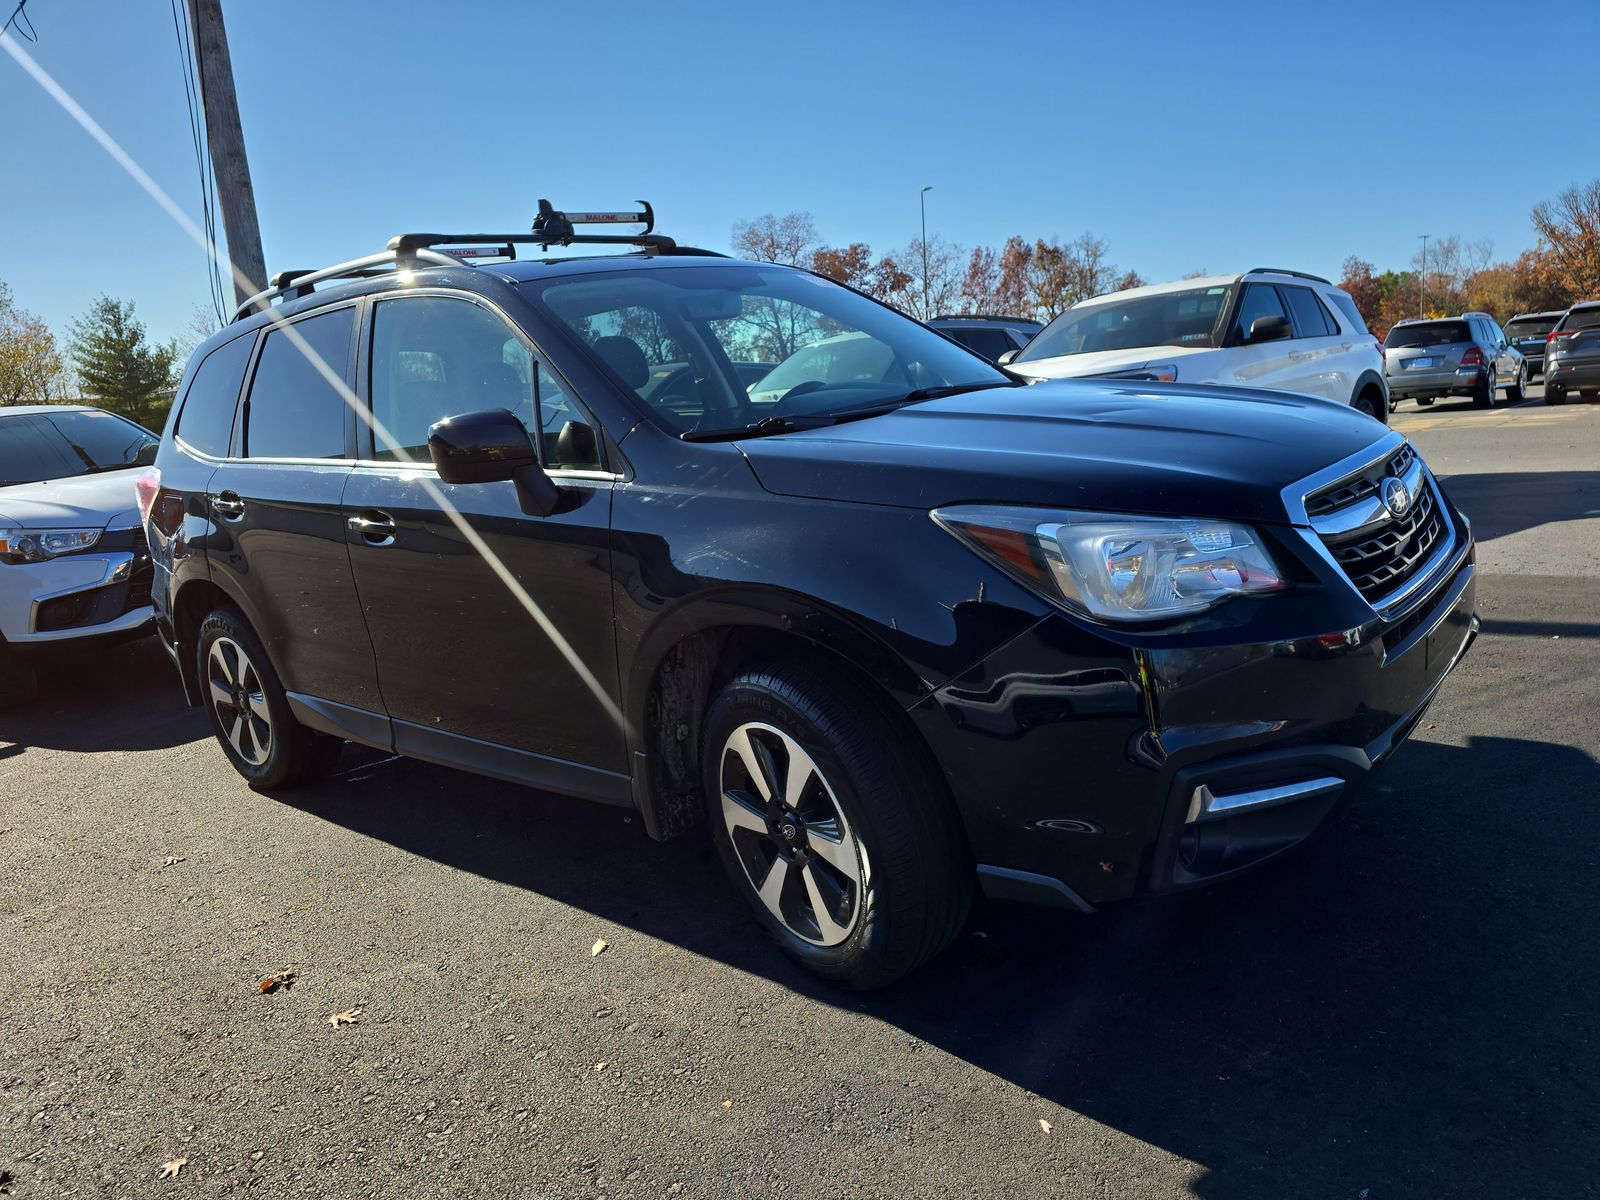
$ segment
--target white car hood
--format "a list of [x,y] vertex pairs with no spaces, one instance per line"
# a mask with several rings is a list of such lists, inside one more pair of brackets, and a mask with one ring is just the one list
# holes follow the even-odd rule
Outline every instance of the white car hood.
[[1069,378],[1103,374],[1108,372],[1132,369],[1151,364],[1169,363],[1190,355],[1213,352],[1213,347],[1187,347],[1165,346],[1114,350],[1068,355],[1009,363],[1007,368],[1017,374],[1038,378]]
[[133,527],[140,524],[134,482],[140,471],[130,468],[95,474],[0,487],[0,524],[20,528],[80,528]]

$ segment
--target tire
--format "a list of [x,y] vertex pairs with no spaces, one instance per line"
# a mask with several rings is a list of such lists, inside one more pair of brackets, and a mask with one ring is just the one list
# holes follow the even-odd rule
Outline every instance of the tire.
[[[789,956],[820,976],[862,991],[889,984],[938,954],[958,934],[970,907],[974,873],[963,829],[937,771],[882,704],[842,671],[796,660],[739,673],[715,698],[704,722],[702,769],[713,839],[733,885],[751,905],[759,922]],[[798,798],[785,794],[798,778]]]
[[1387,416],[1386,407],[1392,412],[1392,406],[1385,406],[1379,393],[1371,389],[1364,389],[1352,401],[1352,408],[1382,423],[1387,423]]
[[1556,385],[1545,384],[1544,401],[1546,405],[1565,405],[1567,397],[1565,389]]
[[1495,389],[1492,379],[1492,374],[1485,374],[1474,386],[1470,394],[1473,407],[1478,408],[1488,408],[1492,407],[1495,394]]
[[1417,397],[1417,403],[1419,407],[1427,407],[1433,405],[1435,397]]
[[234,609],[213,610],[201,623],[196,641],[196,661],[201,698],[220,746],[237,772],[254,787],[271,790],[288,789],[326,776],[337,764],[343,745],[342,740],[305,728],[292,715],[285,692],[260,641],[243,616]]
[[1520,367],[1515,381],[1506,389],[1505,402],[1507,406],[1519,405],[1525,400],[1527,381],[1527,375],[1526,366]]

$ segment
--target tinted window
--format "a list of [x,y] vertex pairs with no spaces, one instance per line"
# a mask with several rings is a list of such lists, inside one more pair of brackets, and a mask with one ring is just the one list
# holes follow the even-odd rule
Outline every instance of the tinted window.
[[1515,338],[1542,338],[1556,326],[1559,317],[1530,317],[1514,319],[1504,326],[1508,336]]
[[549,467],[583,470],[601,470],[596,432],[587,417],[568,395],[563,385],[540,363],[537,369],[538,395],[544,463]]
[[1220,324],[1231,290],[1228,286],[1111,299],[1077,306],[1062,314],[1032,338],[1014,362],[1033,361],[1045,358],[1101,351],[1163,346],[1215,347],[1220,344]]
[[1365,334],[1369,332],[1365,322],[1351,297],[1343,292],[1335,291],[1330,293],[1329,297],[1338,309],[1345,322],[1347,332],[1358,334]]
[[1424,347],[1469,342],[1475,339],[1466,321],[1451,320],[1397,325],[1390,330],[1384,345],[1389,348],[1406,347]]
[[433,424],[450,416],[487,409],[507,409],[530,427],[533,422],[532,357],[525,343],[502,317],[476,303],[444,297],[421,297],[380,302],[375,308],[371,373],[371,403],[375,422],[375,457],[385,460],[429,462],[428,431]]
[[1233,328],[1235,339],[1242,341],[1247,340],[1252,325],[1258,318],[1275,316],[1288,318],[1276,288],[1265,284],[1251,284],[1246,287]]
[[992,361],[1013,348],[1004,330],[996,328],[979,328],[945,329],[947,334],[982,356]]
[[1325,311],[1312,291],[1306,287],[1286,286],[1281,289],[1287,300],[1298,336],[1305,338],[1329,336],[1337,332],[1329,324]]
[[0,486],[62,478],[133,466],[141,446],[157,441],[153,434],[125,419],[98,410],[5,415],[0,408]]
[[243,336],[215,349],[202,361],[192,377],[180,415],[176,432],[189,445],[205,454],[222,457],[227,455],[239,392],[254,341],[252,336]]
[[[250,457],[341,458],[346,455],[345,426],[346,402],[281,329],[268,332],[253,379],[247,406],[246,454]],[[310,351],[323,360],[335,375],[346,380],[356,309],[347,307],[294,323],[293,329],[309,344]]]
[[1587,330],[1600,328],[1600,306],[1595,308],[1575,309],[1569,312],[1560,323],[1562,329]]

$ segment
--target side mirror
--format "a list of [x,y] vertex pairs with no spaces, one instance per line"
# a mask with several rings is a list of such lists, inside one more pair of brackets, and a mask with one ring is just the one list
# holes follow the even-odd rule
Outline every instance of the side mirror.
[[136,452],[134,462],[136,466],[154,466],[160,446],[158,441],[147,441]]
[[1014,349],[1003,352],[996,361],[997,365],[1004,366],[1010,364],[1016,357],[1019,351]]
[[524,424],[508,410],[494,409],[452,416],[431,426],[428,441],[430,455],[441,479],[448,484],[469,484],[510,481],[515,485],[522,510],[529,515],[545,516],[556,510],[561,491],[539,465],[537,454]]
[[1248,342],[1253,344],[1285,339],[1292,336],[1292,325],[1287,317],[1276,315],[1267,315],[1255,319],[1249,329]]

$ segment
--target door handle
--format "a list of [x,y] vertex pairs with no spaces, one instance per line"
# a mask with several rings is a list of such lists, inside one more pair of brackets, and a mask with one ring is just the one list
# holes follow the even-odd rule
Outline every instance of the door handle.
[[393,545],[395,538],[395,522],[388,514],[375,510],[365,510],[361,513],[350,517],[347,522],[349,528],[360,536],[367,544],[379,547]]
[[244,502],[238,494],[230,490],[226,490],[217,494],[211,498],[211,504],[214,511],[225,520],[236,521],[243,517],[245,510]]

